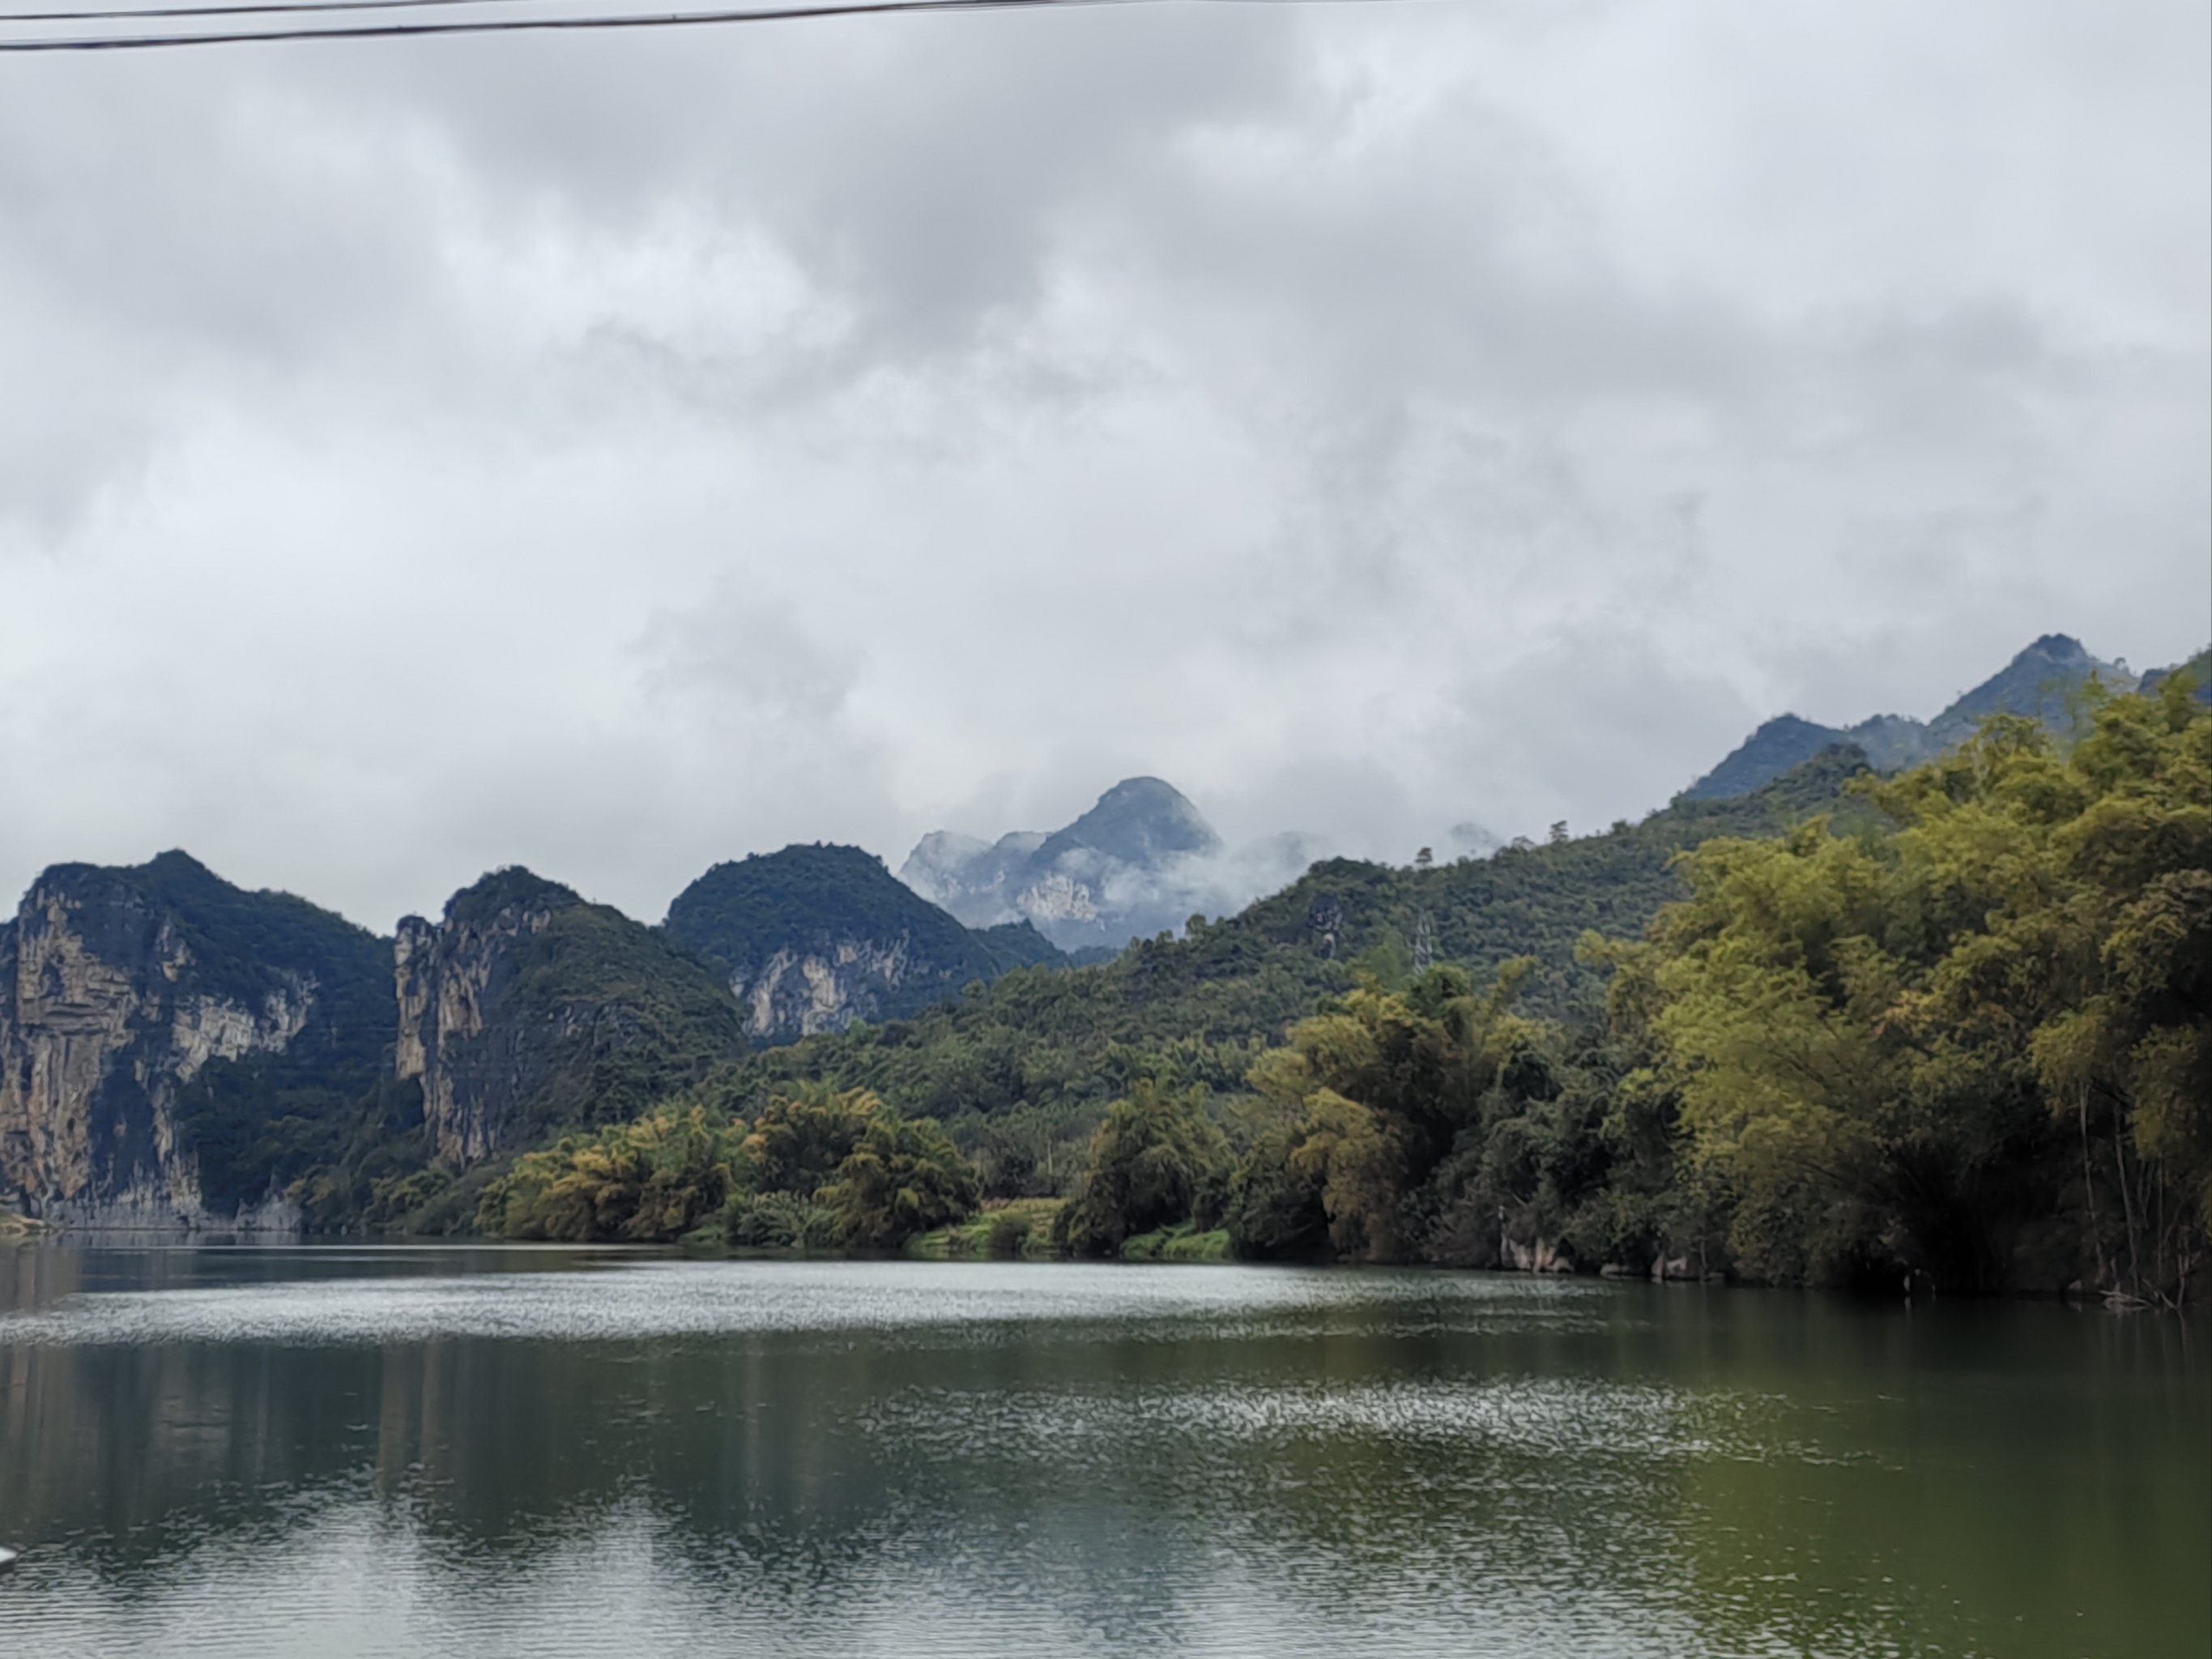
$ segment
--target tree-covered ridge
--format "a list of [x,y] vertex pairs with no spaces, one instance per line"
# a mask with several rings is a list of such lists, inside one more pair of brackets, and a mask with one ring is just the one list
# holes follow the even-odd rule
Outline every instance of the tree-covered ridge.
[[523,1084],[516,1100],[518,1140],[526,1144],[565,1127],[623,1121],[705,1074],[714,1063],[742,1050],[746,1043],[738,1010],[714,973],[657,932],[610,907],[575,901],[558,908],[541,929],[521,936],[514,948],[511,980],[481,1041],[489,1063],[514,1065]]
[[2034,641],[1991,678],[1964,693],[1929,721],[1882,714],[1846,727],[1828,727],[1789,714],[1768,720],[1686,792],[1692,798],[1714,799],[1739,794],[1775,778],[1826,745],[1857,745],[1878,771],[1898,771],[1942,757],[1971,738],[1987,719],[2005,714],[2029,718],[2065,738],[2076,733],[2086,693],[2094,686],[2106,693],[2149,690],[2168,672],[2192,672],[2202,689],[2204,653],[2176,669],[2151,671],[2138,683],[2124,663],[2100,661],[2069,635],[2049,635]]
[[979,948],[984,952],[991,969],[988,977],[994,978],[1018,968],[1074,965],[1078,959],[1062,951],[1026,920],[969,930]]
[[292,975],[308,974],[343,1003],[365,986],[389,986],[389,943],[337,915],[286,892],[240,889],[182,850],[170,850],[137,866],[104,866],[82,863],[52,866],[40,876],[33,890],[63,893],[102,930],[125,924],[135,928],[130,937],[104,935],[96,943],[121,961],[149,954],[165,927],[189,953],[197,987],[209,994],[253,1004],[271,992],[289,989]]
[[[823,1243],[862,1234],[822,1220],[826,1194],[911,1194],[879,1245],[971,1203],[948,1158],[957,1143],[987,1202],[1060,1192],[1054,1237],[1070,1252],[1361,1260],[1986,1291],[2081,1286],[2127,1300],[2186,1300],[2212,1242],[2212,722],[2185,676],[2146,696],[2092,696],[2080,740],[2064,744],[2038,722],[2000,716],[1955,755],[1885,781],[1832,756],[1771,806],[1827,805],[1786,833],[1707,836],[1664,872],[1679,886],[1634,939],[1582,936],[1575,972],[1603,979],[1602,1000],[1551,995],[1540,956],[1407,971],[1386,930],[1411,899],[1434,919],[1443,893],[1483,893],[1508,927],[1579,915],[1579,903],[1538,903],[1570,856],[1712,826],[1711,803],[1601,837],[1506,854],[1482,888],[1473,872],[1320,867],[1293,893],[1185,941],[1155,941],[1108,968],[1054,977],[1018,974],[957,1011],[786,1051],[720,1072],[684,1106],[703,1122],[747,1123],[750,1194],[726,1203],[725,1234],[743,1243]],[[830,1179],[861,1137],[860,1075],[882,1078],[885,1100],[944,1094],[968,1109],[924,1149],[885,1138],[868,1182]],[[1254,1016],[1324,980],[1317,1000],[1272,1031]],[[773,1062],[822,1074],[810,1084],[763,1068]],[[1086,1045],[1082,1020],[1123,1018]],[[1009,1209],[1009,1237],[1038,1219]],[[1516,883],[1516,859],[1546,878]]]
[[896,953],[902,958],[902,977],[873,990],[878,1017],[908,1012],[954,994],[970,981],[994,979],[1011,968],[1059,962],[1060,953],[1024,923],[974,932],[890,874],[879,859],[857,847],[817,844],[789,846],[778,852],[715,865],[672,902],[664,929],[675,943],[720,968],[734,983],[742,984],[779,953],[834,958],[841,947],[860,945]]
[[[172,1109],[177,1144],[195,1166],[199,1194],[211,1213],[226,1213],[276,1193],[331,1156],[360,1097],[374,1085],[391,1034],[391,943],[293,894],[235,887],[183,851],[171,850],[138,866],[57,866],[43,873],[33,890],[64,896],[91,949],[162,997],[214,998],[259,1015],[272,997],[303,1006],[304,1021],[282,1049],[210,1060],[176,1085]],[[177,945],[184,951],[173,983],[159,957]]]
[[1677,803],[1637,824],[1620,823],[1601,835],[1512,846],[1487,860],[1407,867],[1334,860],[1318,865],[1282,893],[1259,901],[1233,919],[1135,944],[1109,963],[1064,972],[1017,971],[957,1003],[761,1053],[719,1073],[710,1096],[739,1113],[789,1079],[817,1079],[875,1091],[900,1111],[939,1117],[963,1137],[980,1131],[971,1120],[1039,1111],[1063,1122],[1096,1110],[1144,1076],[1167,1085],[1237,1091],[1254,1059],[1324,996],[1350,991],[1359,967],[1401,978],[1426,936],[1435,956],[1483,972],[1522,955],[1538,961],[1527,993],[1532,1004],[1556,1012],[1602,995],[1602,972],[1577,958],[1576,942],[1587,931],[1632,936],[1687,888],[1669,866],[1675,854],[1714,836],[1774,834],[1837,802],[1863,763],[1849,751],[1825,754],[1789,777],[1740,800]]
[[541,876],[520,865],[503,866],[487,873],[451,896],[441,914],[447,924],[481,927],[501,915],[532,911],[558,911],[584,902],[579,894],[565,885]]

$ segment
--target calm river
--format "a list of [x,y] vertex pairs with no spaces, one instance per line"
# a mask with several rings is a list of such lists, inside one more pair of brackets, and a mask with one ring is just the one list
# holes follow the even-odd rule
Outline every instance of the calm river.
[[52,1243],[0,1249],[0,1540],[27,1553],[0,1583],[0,1651],[41,1656],[963,1656],[1680,1655],[2205,1656],[2212,1644],[2212,1402],[2203,1326],[2024,1304],[1872,1305],[1789,1294],[1419,1273],[1045,1265],[706,1263],[611,1252],[337,1247],[120,1248]]

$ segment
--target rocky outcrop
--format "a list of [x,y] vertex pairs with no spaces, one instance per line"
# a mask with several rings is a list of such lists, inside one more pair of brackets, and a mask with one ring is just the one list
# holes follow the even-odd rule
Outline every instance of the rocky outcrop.
[[385,951],[374,936],[288,895],[243,892],[179,852],[131,869],[58,866],[42,874],[0,933],[0,1190],[31,1215],[76,1225],[291,1226],[298,1217],[262,1168],[242,1178],[230,1134],[204,1147],[203,1131],[280,1080],[303,1063],[344,1074],[339,1091],[364,1085],[370,1064],[354,1030],[372,1015],[361,1004]]
[[527,955],[523,946],[544,931],[559,912],[582,902],[567,888],[505,871],[449,902],[442,924],[410,915],[400,920],[394,944],[393,965],[398,1022],[393,1064],[397,1079],[420,1083],[424,1121],[434,1154],[444,1163],[462,1168],[492,1154],[528,1080],[522,1035],[507,1022],[487,1042],[486,1030],[497,1018]]
[[752,973],[732,974],[730,986],[745,1012],[750,1032],[757,1039],[775,1042],[842,1029],[872,1012],[879,1017],[884,1002],[909,984],[913,965],[908,939],[903,935],[888,943],[846,939],[818,951],[777,950]]
[[719,971],[744,1011],[748,1032],[757,1042],[774,1043],[844,1029],[855,1021],[903,1018],[1017,967],[1056,964],[1061,955],[1024,922],[973,931],[891,876],[880,860],[856,847],[804,844],[714,866],[673,901],[663,929],[671,939]]
[[398,1021],[392,1054],[398,1080],[420,1083],[424,1128],[434,1158],[450,1168],[465,1168],[562,1127],[627,1119],[746,1047],[738,1006],[706,969],[649,928],[526,871],[513,867],[488,876],[450,900],[440,921],[404,918],[392,951],[392,983]]

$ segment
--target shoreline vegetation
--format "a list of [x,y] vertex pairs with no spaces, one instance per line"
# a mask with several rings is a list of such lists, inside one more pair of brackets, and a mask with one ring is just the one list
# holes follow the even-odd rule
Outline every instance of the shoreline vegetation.
[[2062,736],[2029,718],[1996,715],[1954,753],[1888,778],[1828,750],[1756,800],[1669,808],[1677,816],[1445,866],[1327,865],[1243,915],[1133,945],[1111,964],[1060,971],[1019,969],[921,1014],[723,1059],[658,1099],[464,1171],[437,1164],[398,1089],[380,1091],[350,1153],[289,1188],[311,1231],[667,1244],[746,1253],[1401,1264],[1927,1293],[2057,1295],[2161,1309],[2197,1303],[2212,1238],[2212,714],[2185,672],[2145,695],[2087,688]]
[[[1532,1006],[1533,960],[1421,965],[1376,951],[1284,1031],[1190,1030],[1205,983],[1152,993],[1161,1041],[1121,1045],[1113,1097],[1056,1114],[1032,1104],[940,1119],[901,1113],[883,1036],[859,1030],[728,1068],[641,1117],[526,1153],[474,1188],[476,1231],[518,1239],[725,1241],[732,1248],[1149,1259],[1393,1262],[1976,1294],[2027,1291],[2175,1308],[2199,1295],[2212,1200],[2212,716],[2179,676],[2153,696],[2090,694],[2070,742],[2023,718],[1995,717],[1958,752],[1893,778],[1852,781],[1831,809],[1773,838],[1713,838],[1676,859],[1688,890],[1634,940],[1585,933],[1577,958],[1600,991],[1574,1005]],[[983,1073],[1069,1040],[1040,1018],[1010,1042],[1006,1012],[1028,990],[1017,978],[899,1037],[905,1066]]]

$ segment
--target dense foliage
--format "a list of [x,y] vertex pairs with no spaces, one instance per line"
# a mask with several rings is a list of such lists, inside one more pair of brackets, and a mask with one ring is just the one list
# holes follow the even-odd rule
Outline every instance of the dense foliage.
[[[515,1109],[515,1140],[526,1145],[562,1127],[623,1121],[702,1077],[746,1042],[741,1013],[715,975],[660,934],[606,906],[577,902],[557,910],[544,927],[518,944],[514,980],[502,998],[501,1021],[509,1028],[549,1034],[532,1048]],[[501,1063],[489,1050],[484,1063]]]
[[632,1122],[563,1137],[551,1146],[526,1154],[483,1192],[477,1217],[480,1230],[507,1237],[572,1241],[665,1242],[696,1235],[703,1229],[736,1246],[892,1250],[918,1234],[963,1220],[977,1208],[975,1176],[934,1121],[903,1120],[870,1094],[814,1087],[775,1097],[754,1121],[728,1118],[699,1105],[662,1107]]
[[1010,974],[949,1007],[721,1064],[647,1118],[525,1157],[486,1196],[483,1225],[530,1237],[669,1238],[705,1224],[734,1244],[889,1249],[999,1205],[957,1234],[1034,1243],[1045,1214],[1058,1247],[1080,1254],[1416,1261],[1966,1290],[2093,1288],[2124,1299],[2180,1301],[2203,1259],[2212,1203],[2212,716],[2183,676],[2144,696],[2087,695],[2070,737],[2000,716],[1955,754],[1886,781],[1835,750],[1744,800],[1678,803],[1640,824],[1431,869],[1329,863],[1234,920],[1139,945],[1103,968]]
[[1371,979],[1299,1025],[1251,1069],[1249,1085],[1274,1113],[1237,1163],[1226,1213],[1238,1254],[1737,1273],[1772,1282],[1924,1283],[1961,1291],[2092,1285],[2127,1299],[2179,1300],[2204,1253],[2212,1194],[2212,718],[2178,684],[2155,698],[2093,699],[2082,738],[2063,752],[2042,727],[1999,718],[1957,755],[1860,793],[1879,816],[1844,834],[1825,817],[1779,840],[1716,840],[1684,860],[1692,896],[1662,912],[1643,944],[1588,944],[1586,959],[1615,971],[1604,1018],[1560,1024],[1518,1012],[1533,963],[1510,963],[1481,984],[1448,965],[1393,990]]
[[1146,1079],[1109,1109],[1090,1146],[1090,1168],[1074,1195],[1055,1218],[1055,1239],[1078,1255],[1118,1255],[1129,1238],[1188,1220],[1202,1231],[1216,1225],[1224,1204],[1230,1159],[1227,1139],[1207,1115],[1204,1090],[1165,1092]]
[[2063,755],[2039,726],[1999,718],[1962,751],[1869,792],[1894,831],[1839,838],[1817,823],[1779,842],[1717,842],[1688,860],[1693,898],[1666,913],[1629,972],[1652,1001],[1652,1033],[1697,1160],[1724,1178],[1737,1206],[1731,1236],[1740,1261],[1765,1278],[1847,1277],[1855,1267],[1898,1262],[1962,1288],[2083,1275],[2134,1296],[2178,1294],[2212,1216],[2212,720],[2175,680],[2157,696],[2097,699],[2084,737]]

